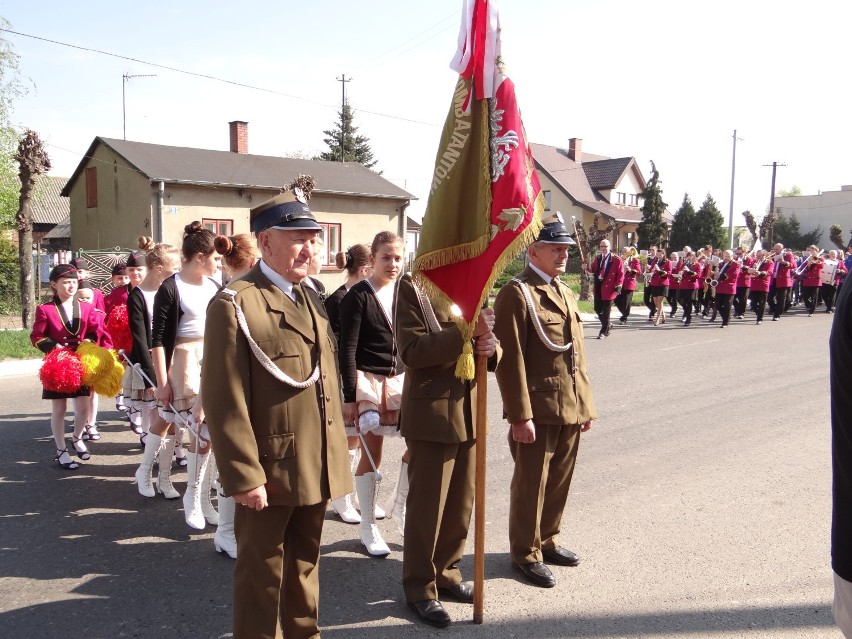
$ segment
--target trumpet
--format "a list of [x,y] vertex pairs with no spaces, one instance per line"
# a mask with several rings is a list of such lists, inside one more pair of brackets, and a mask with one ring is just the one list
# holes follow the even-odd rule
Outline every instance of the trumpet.
[[694,273],[689,267],[689,265],[684,265],[684,267],[681,271],[674,275],[674,278],[679,282],[681,282],[683,277],[688,273],[693,275]]

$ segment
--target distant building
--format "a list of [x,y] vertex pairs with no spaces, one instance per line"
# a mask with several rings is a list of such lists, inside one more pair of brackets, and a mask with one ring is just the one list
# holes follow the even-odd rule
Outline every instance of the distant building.
[[852,227],[852,185],[842,185],[839,191],[822,191],[815,195],[807,195],[776,197],[774,201],[776,212],[782,213],[785,218],[791,218],[794,213],[800,224],[799,232],[804,235],[814,230],[819,226],[823,232],[820,241],[820,247],[828,250],[836,248],[829,239],[830,227],[835,224],[840,225],[843,233],[844,242],[848,244]]
[[33,244],[49,252],[70,248],[70,233],[63,234],[62,223],[67,221],[70,212],[69,201],[65,198],[61,197],[61,193],[69,178],[43,175],[37,179],[31,202],[33,221]]
[[[615,223],[613,249],[634,244],[637,240],[636,229],[642,218],[642,201],[641,194],[647,185],[634,157],[611,158],[582,152],[582,139],[571,138],[567,149],[535,143],[530,144],[546,202],[544,217],[559,210],[567,224],[571,225],[571,216],[575,216],[587,229],[591,226],[596,212]],[[671,215],[666,211],[667,222],[671,223]]]
[[160,145],[96,137],[61,194],[70,199],[71,244],[74,250],[87,249],[135,248],[138,236],[151,236],[156,241],[180,245],[185,225],[196,219],[215,232],[229,235],[249,232],[249,210],[277,194],[282,187],[300,174],[311,174],[318,182],[309,205],[323,228],[324,246],[322,279],[326,285],[336,285],[341,277],[335,266],[335,254],[353,243],[370,243],[377,232],[387,229],[405,237],[405,211],[415,197],[359,163],[341,163],[248,154],[248,125],[243,121],[230,122],[230,152]]

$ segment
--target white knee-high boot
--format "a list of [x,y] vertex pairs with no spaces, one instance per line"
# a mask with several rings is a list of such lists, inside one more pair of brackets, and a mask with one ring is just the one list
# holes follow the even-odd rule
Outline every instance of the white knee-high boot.
[[218,494],[218,515],[219,523],[214,538],[214,546],[217,552],[223,552],[233,559],[237,559],[237,544],[234,531],[235,502],[232,497],[227,497],[220,491]]
[[202,513],[207,522],[212,525],[219,525],[219,516],[218,512],[212,503],[211,494],[213,481],[218,477],[218,470],[216,464],[215,456],[212,452],[207,455],[209,461],[205,475],[201,487],[201,505]]
[[404,536],[406,509],[406,502],[409,490],[408,463],[401,462],[400,471],[393,497],[388,509],[388,517],[395,520],[400,534]]
[[160,450],[162,438],[153,434],[149,434],[146,443],[141,463],[135,474],[135,480],[140,494],[145,497],[154,497],[156,493],[152,481],[152,470],[155,458]]
[[[360,523],[361,518],[353,502],[357,500],[354,493],[350,493],[342,497],[331,501],[332,508],[337,515],[346,523]],[[357,466],[357,449],[355,450],[349,450],[350,468],[353,475]]]
[[[205,526],[205,517],[202,511],[202,485],[207,474],[206,470],[209,462],[209,454],[203,455],[191,452],[187,456],[187,487],[183,497],[183,502],[186,523],[192,528],[202,530]],[[208,490],[208,501],[209,499],[209,488]]]
[[391,551],[383,539],[375,522],[375,504],[378,491],[378,484],[375,472],[370,472],[355,478],[355,485],[361,507],[361,521],[359,527],[359,537],[370,555],[385,558]]
[[[180,497],[180,494],[174,487],[171,480],[171,463],[173,444],[173,438],[168,435],[164,435],[159,448],[158,458],[159,462],[157,486],[157,491],[163,494],[166,499],[176,499]],[[149,433],[147,440],[149,443],[156,435]]]

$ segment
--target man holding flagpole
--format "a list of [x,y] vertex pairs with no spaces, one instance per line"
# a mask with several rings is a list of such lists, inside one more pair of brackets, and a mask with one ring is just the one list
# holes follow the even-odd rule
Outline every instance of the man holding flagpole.
[[503,352],[496,374],[503,401],[504,412],[510,424],[509,445],[515,464],[510,490],[509,535],[512,565],[533,585],[548,588],[555,586],[556,578],[544,562],[564,566],[576,566],[580,559],[575,553],[560,546],[558,538],[579,447],[580,433],[588,430],[597,416],[586,367],[582,322],[573,292],[557,277],[565,272],[568,246],[574,243],[557,213],[557,218],[545,224],[537,239],[528,249],[529,266],[499,291],[495,303],[495,332]]

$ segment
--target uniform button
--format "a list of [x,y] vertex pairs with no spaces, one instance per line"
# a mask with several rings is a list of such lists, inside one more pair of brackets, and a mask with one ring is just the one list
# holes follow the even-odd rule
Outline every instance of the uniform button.
[[330,402],[330,396],[325,396],[325,400],[326,402]]
[[322,375],[322,379],[326,379],[327,375],[328,374],[323,373]]
[[333,418],[328,418],[327,423],[330,425],[334,424],[333,423]]

